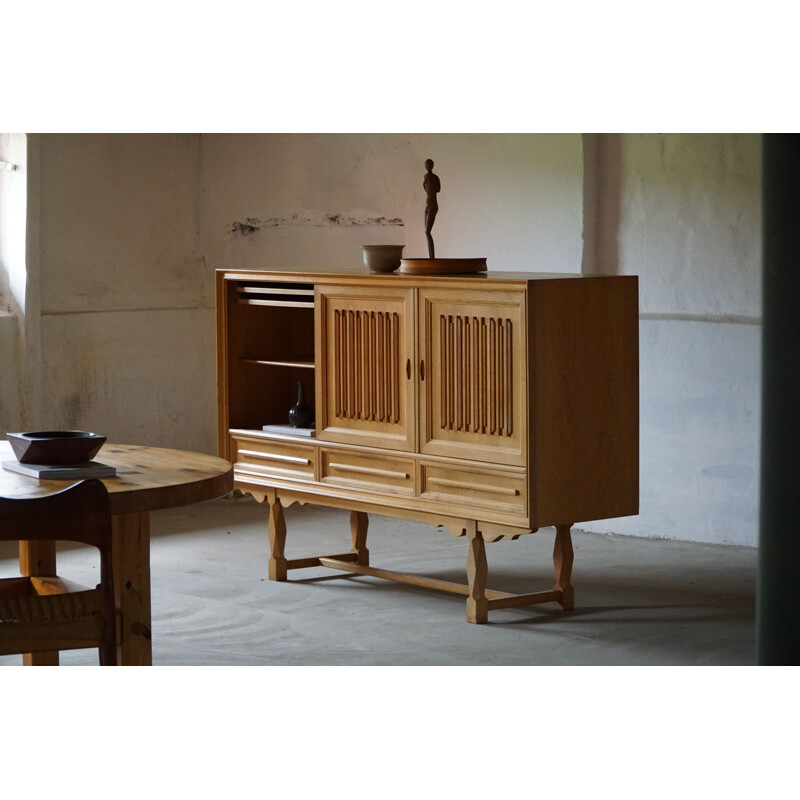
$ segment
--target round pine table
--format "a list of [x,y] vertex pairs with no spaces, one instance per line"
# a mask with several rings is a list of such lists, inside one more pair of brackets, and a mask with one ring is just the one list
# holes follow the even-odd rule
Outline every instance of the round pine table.
[[[152,664],[150,581],[150,511],[191,504],[224,496],[233,489],[233,471],[230,463],[214,456],[192,452],[134,445],[120,445],[106,443],[94,459],[116,468],[116,477],[101,479],[109,492],[112,515],[112,557],[118,619],[118,661],[120,665],[143,666]],[[12,498],[33,498],[55,493],[75,484],[75,480],[41,480],[0,468],[0,496]],[[56,576],[55,542],[22,542],[20,546],[20,573],[33,577]],[[25,654],[24,663],[30,665],[58,665],[58,653]],[[8,441],[0,441],[0,461],[15,460]]]

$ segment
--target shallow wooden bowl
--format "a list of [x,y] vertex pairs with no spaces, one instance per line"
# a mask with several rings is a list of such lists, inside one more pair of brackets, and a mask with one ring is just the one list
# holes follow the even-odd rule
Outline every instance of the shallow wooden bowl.
[[487,258],[443,258],[423,259],[402,259],[399,272],[404,274],[429,275],[469,274],[487,271]]
[[105,442],[107,437],[84,431],[37,431],[20,433],[7,433],[7,437],[19,463],[43,465],[75,465],[91,461],[97,454]]

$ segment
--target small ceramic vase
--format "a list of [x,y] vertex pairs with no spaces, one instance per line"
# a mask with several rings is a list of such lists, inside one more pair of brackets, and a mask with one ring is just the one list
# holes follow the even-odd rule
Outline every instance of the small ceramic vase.
[[309,428],[313,420],[313,413],[311,407],[305,403],[304,386],[302,382],[298,381],[297,386],[297,400],[295,404],[289,411],[289,422],[293,428]]

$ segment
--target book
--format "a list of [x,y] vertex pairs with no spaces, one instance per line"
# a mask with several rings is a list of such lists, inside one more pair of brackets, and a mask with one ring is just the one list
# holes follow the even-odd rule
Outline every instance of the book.
[[304,437],[315,437],[315,428],[296,428],[287,424],[271,424],[269,425],[264,425],[261,429],[265,432],[283,435],[299,436]]
[[82,464],[65,466],[61,465],[49,465],[25,464],[15,460],[3,460],[2,465],[3,469],[16,472],[43,480],[73,480],[77,479],[114,477],[116,473],[116,468],[112,466],[93,461]]

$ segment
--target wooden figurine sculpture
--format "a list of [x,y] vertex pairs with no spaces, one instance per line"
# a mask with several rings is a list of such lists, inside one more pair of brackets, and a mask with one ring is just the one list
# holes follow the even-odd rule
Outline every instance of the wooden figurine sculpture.
[[427,159],[425,163],[426,173],[422,184],[426,194],[426,201],[424,214],[425,222],[425,233],[427,241],[429,258],[401,258],[399,270],[401,274],[435,275],[456,274],[466,274],[487,271],[486,258],[436,258],[434,242],[431,232],[439,209],[437,196],[441,189],[441,183],[439,178],[433,171],[434,163],[432,159]]
[[425,167],[427,171],[423,181],[423,187],[426,193],[427,197],[425,208],[425,231],[430,259],[435,259],[435,250],[434,243],[431,232],[438,210],[438,202],[437,195],[442,187],[439,178],[433,171],[434,162],[430,159],[425,160]]

